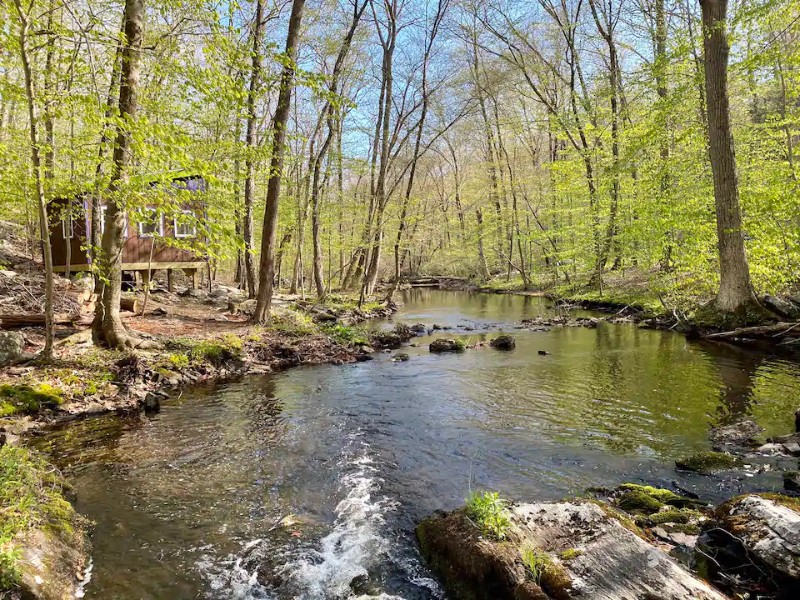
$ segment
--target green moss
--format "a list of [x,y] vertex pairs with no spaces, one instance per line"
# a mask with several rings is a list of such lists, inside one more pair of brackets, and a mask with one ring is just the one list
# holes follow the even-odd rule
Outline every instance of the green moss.
[[191,360],[198,363],[208,363],[218,367],[222,366],[232,361],[241,360],[243,349],[243,341],[237,337],[232,335],[228,335],[221,340],[203,340],[196,343],[188,353]]
[[553,560],[549,554],[532,546],[527,546],[520,551],[521,559],[532,579],[546,592],[552,597],[560,598],[566,596],[565,592],[572,588],[572,580],[564,567]]
[[633,514],[651,514],[659,511],[665,505],[661,501],[641,491],[632,490],[626,492],[616,500],[616,505],[621,509]]
[[0,542],[0,590],[7,590],[15,585],[19,577],[18,550],[15,545],[16,541],[30,529],[40,528],[66,539],[83,534],[86,524],[85,520],[76,513],[71,505],[63,496],[70,488],[60,474],[39,455],[26,449],[7,445],[0,448]]
[[319,332],[317,326],[309,315],[301,311],[287,309],[273,315],[269,324],[269,330],[285,335],[293,337],[300,337],[308,335],[312,335]]
[[713,474],[722,471],[734,469],[743,466],[743,462],[740,458],[727,453],[711,451],[699,453],[675,462],[678,469],[695,472],[702,474]]
[[704,518],[704,514],[698,511],[690,509],[670,509],[645,516],[640,516],[636,518],[637,525],[645,527],[651,527],[668,523],[675,524],[687,524],[693,521],[698,521]]
[[167,361],[171,367],[179,369],[189,367],[189,356],[185,354],[181,353],[172,353],[167,356]]
[[64,403],[61,392],[49,384],[40,384],[34,388],[28,384],[15,385],[5,384],[0,386],[0,417],[21,413],[32,413],[37,412],[42,408],[54,408]]
[[466,502],[466,515],[478,525],[484,535],[495,540],[504,540],[511,525],[510,515],[507,508],[508,502],[500,498],[498,492],[472,492]]
[[560,553],[559,556],[560,559],[565,561],[572,560],[582,555],[583,555],[584,551],[580,549],[576,548],[570,548]]
[[645,494],[663,503],[667,504],[682,498],[670,490],[644,485],[629,483],[624,483],[618,487],[619,489],[638,492]]

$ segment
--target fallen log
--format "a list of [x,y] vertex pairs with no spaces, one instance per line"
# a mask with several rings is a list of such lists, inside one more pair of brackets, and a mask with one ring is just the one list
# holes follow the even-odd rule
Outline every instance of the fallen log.
[[731,331],[719,332],[706,335],[706,339],[728,339],[742,337],[758,338],[787,336],[800,337],[800,322],[782,322],[770,325],[749,327],[738,328]]
[[[7,314],[5,315],[0,315],[0,329],[10,329],[31,326],[44,326],[46,322],[46,317],[42,314]],[[78,315],[64,314],[56,314],[54,317],[54,324],[61,325],[71,324],[79,318]]]

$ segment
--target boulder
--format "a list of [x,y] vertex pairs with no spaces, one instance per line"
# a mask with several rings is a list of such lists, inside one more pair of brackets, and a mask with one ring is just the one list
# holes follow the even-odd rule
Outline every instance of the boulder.
[[763,299],[764,305],[773,312],[783,317],[793,319],[800,318],[800,307],[793,302],[782,298],[770,295],[766,295]]
[[709,475],[725,471],[733,470],[744,466],[743,461],[739,457],[723,452],[710,451],[695,454],[680,460],[676,461],[676,468],[683,471],[689,471]]
[[728,425],[712,428],[710,436],[715,451],[730,451],[735,449],[748,448],[755,448],[761,445],[758,437],[763,433],[764,429],[752,420],[741,420]]
[[21,333],[8,331],[4,332],[0,330],[0,367],[10,365],[18,361],[21,357],[25,347],[25,340]]
[[543,503],[512,505],[507,510],[510,525],[504,539],[500,541],[488,538],[464,510],[432,516],[417,527],[417,534],[423,555],[441,576],[450,598],[457,600],[536,600],[582,598],[621,600],[656,598],[660,600],[724,600],[724,596],[681,566],[666,554],[634,533],[613,516],[613,509],[588,502]]
[[465,351],[465,344],[459,340],[447,339],[436,339],[429,346],[429,351],[433,353],[459,353]]
[[426,329],[425,325],[421,323],[417,323],[417,324],[410,326],[410,330],[417,335],[423,335],[426,333]]
[[780,494],[742,495],[721,505],[715,512],[716,522],[714,527],[708,529],[702,541],[705,553],[723,569],[734,569],[741,580],[754,580],[753,589],[769,589],[780,598],[800,598],[800,511],[800,501]]
[[515,338],[509,335],[502,335],[496,338],[495,338],[490,341],[490,346],[495,349],[508,351],[514,349],[516,345]]
[[796,471],[788,471],[783,473],[783,477],[784,489],[788,491],[796,492],[800,492],[800,472]]

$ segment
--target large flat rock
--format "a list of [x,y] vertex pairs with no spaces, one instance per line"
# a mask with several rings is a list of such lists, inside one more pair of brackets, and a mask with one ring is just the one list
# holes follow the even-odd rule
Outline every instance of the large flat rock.
[[[503,542],[488,540],[462,510],[434,516],[420,524],[417,531],[423,553],[444,581],[451,597],[457,600],[483,600],[494,599],[535,600],[579,598],[604,600],[724,600],[725,596],[681,566],[664,552],[641,538],[614,516],[612,510],[593,503],[541,503],[514,505],[508,508],[512,523]],[[542,557],[552,577],[534,573],[522,557],[525,549]]]
[[731,538],[742,544],[748,559],[754,559],[773,571],[773,575],[786,580],[788,584],[793,584],[800,594],[800,514],[797,510],[800,506],[800,501],[776,495],[772,497],[756,495],[747,495],[732,500],[719,507],[717,514],[721,528],[725,530]]

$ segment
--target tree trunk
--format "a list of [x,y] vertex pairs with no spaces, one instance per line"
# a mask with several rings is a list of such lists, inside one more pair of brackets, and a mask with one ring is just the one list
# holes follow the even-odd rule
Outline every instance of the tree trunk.
[[[102,246],[100,270],[104,283],[93,324],[93,336],[96,344],[103,343],[113,348],[130,347],[131,341],[122,323],[119,312],[122,274],[121,269],[125,222],[125,212],[113,196],[119,189],[121,181],[127,177],[127,168],[130,162],[132,134],[126,127],[119,125],[117,131],[113,155],[114,168],[109,187],[112,196],[107,205],[104,231],[102,237]],[[144,0],[126,0],[124,16],[124,46],[122,52],[120,89],[118,106],[121,119],[131,125],[136,118],[137,106],[136,95],[140,74],[145,8]]]
[[287,61],[282,72],[280,87],[273,123],[273,134],[272,153],[262,237],[260,270],[256,309],[253,316],[253,322],[264,324],[269,319],[274,281],[275,255],[275,244],[278,216],[280,189],[284,163],[286,126],[288,121],[292,93],[294,85],[295,63],[305,0],[293,0],[288,29],[285,52]]
[[255,163],[256,127],[257,123],[256,106],[261,68],[261,47],[263,39],[264,21],[264,0],[257,0],[253,28],[251,64],[251,74],[247,99],[246,151],[245,168],[246,173],[244,191],[244,220],[243,225],[245,276],[247,284],[248,296],[253,299],[256,295],[256,281],[254,249],[253,214],[255,187]]
[[45,291],[45,317],[46,339],[42,354],[45,359],[52,358],[54,317],[53,300],[53,277],[52,254],[49,233],[50,233],[40,152],[38,128],[38,114],[35,83],[29,58],[28,38],[30,23],[30,15],[24,11],[20,0],[15,0],[14,4],[20,21],[20,25],[18,42],[24,75],[25,87],[29,118],[29,130],[31,146],[31,163],[33,168],[38,206],[40,235],[41,237],[46,278]]
[[745,311],[749,307],[757,304],[751,283],[743,236],[735,155],[730,119],[727,73],[730,50],[727,27],[728,0],[701,0],[704,31],[704,53],[708,122],[709,150],[714,183],[720,269],[720,288],[716,300],[716,309],[729,313]]

